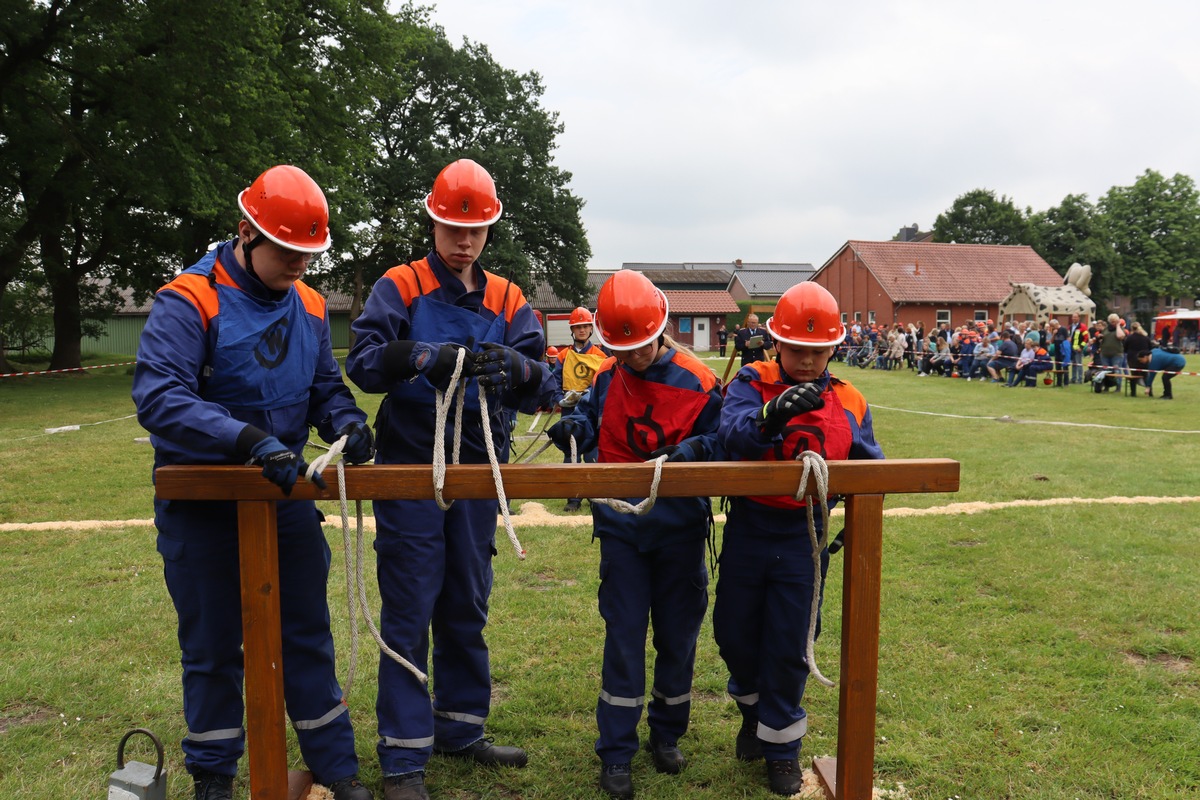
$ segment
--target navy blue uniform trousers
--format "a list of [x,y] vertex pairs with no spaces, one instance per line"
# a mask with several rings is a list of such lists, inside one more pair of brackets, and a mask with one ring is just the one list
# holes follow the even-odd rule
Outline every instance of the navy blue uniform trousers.
[[601,538],[599,610],[606,624],[601,693],[597,706],[599,736],[594,749],[605,764],[629,763],[638,750],[637,727],[645,701],[647,625],[653,623],[654,664],[652,696],[647,714],[651,733],[658,741],[673,745],[687,730],[690,715],[691,693],[697,640],[708,603],[708,575],[704,560],[705,540],[699,537],[645,552],[622,540],[608,535]]
[[[188,732],[182,743],[188,770],[234,775],[244,748],[242,624],[236,503],[156,500],[157,547],[164,560],[164,578],[178,615],[178,637],[182,653],[184,709]],[[327,598],[330,552],[313,501],[279,501],[277,507],[284,698],[304,761],[323,784],[358,774],[350,717],[337,678]]]

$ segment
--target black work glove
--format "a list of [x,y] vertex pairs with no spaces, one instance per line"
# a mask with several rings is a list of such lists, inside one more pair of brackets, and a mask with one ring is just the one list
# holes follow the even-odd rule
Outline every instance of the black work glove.
[[820,389],[813,383],[806,383],[801,385],[793,386],[763,406],[759,416],[759,427],[764,434],[770,437],[780,434],[787,423],[795,416],[821,408],[824,404]]
[[837,553],[844,545],[845,528],[844,528],[828,543],[828,550],[831,555]]
[[[290,496],[291,491],[299,476],[308,470],[308,464],[299,456],[286,447],[276,437],[268,436],[255,444],[251,450],[251,458],[254,463],[263,465],[262,475],[281,488],[285,496]],[[319,474],[313,474],[312,482],[322,489],[326,489],[326,483]]]
[[[467,349],[457,343],[432,343],[408,340],[399,340],[389,343],[384,355],[384,364],[389,374],[404,381],[422,374],[437,390],[445,391],[453,374],[458,356],[458,351]],[[464,362],[462,377],[469,377],[474,363],[472,355],[468,349]]]
[[667,463],[686,463],[704,460],[704,454],[692,438],[682,440],[677,444],[657,449],[650,454],[652,460],[664,455],[667,455]]
[[540,379],[539,364],[511,348],[497,343],[484,343],[482,352],[475,355],[473,374],[481,385],[490,390],[499,391],[509,388],[518,391],[533,382]]
[[365,421],[347,423],[336,434],[338,439],[346,435],[347,440],[343,447],[343,456],[350,464],[362,464],[369,461],[373,458],[375,451],[373,435],[371,428]]
[[550,427],[546,432],[551,441],[565,454],[570,454],[570,441],[572,437],[576,440],[577,450],[580,449],[581,440],[585,432],[584,427],[580,421],[567,417]]

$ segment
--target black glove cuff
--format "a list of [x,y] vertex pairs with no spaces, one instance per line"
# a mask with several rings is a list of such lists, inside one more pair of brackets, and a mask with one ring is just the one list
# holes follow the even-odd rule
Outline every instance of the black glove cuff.
[[410,340],[397,340],[388,343],[385,347],[382,359],[382,367],[388,378],[392,380],[404,380],[415,374],[412,368],[410,356],[417,342]]
[[239,434],[235,443],[235,455],[242,461],[249,461],[252,456],[252,450],[258,443],[270,437],[266,432],[252,425],[246,425]]

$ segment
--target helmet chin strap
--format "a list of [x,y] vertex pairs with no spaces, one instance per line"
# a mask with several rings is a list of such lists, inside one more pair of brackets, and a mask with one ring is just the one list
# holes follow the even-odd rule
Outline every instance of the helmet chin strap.
[[243,243],[242,248],[243,257],[245,262],[246,271],[257,279],[261,280],[255,272],[252,260],[252,250],[258,246],[266,240],[266,236],[259,231],[256,236],[248,242]]

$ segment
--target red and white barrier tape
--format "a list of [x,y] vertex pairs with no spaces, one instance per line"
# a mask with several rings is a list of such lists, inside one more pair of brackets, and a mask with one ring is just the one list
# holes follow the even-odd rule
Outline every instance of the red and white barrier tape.
[[53,374],[83,371],[94,369],[125,366],[136,364],[136,361],[132,362],[127,362],[108,364],[86,366],[77,368],[68,368],[49,370],[6,373],[0,373],[0,378]]

